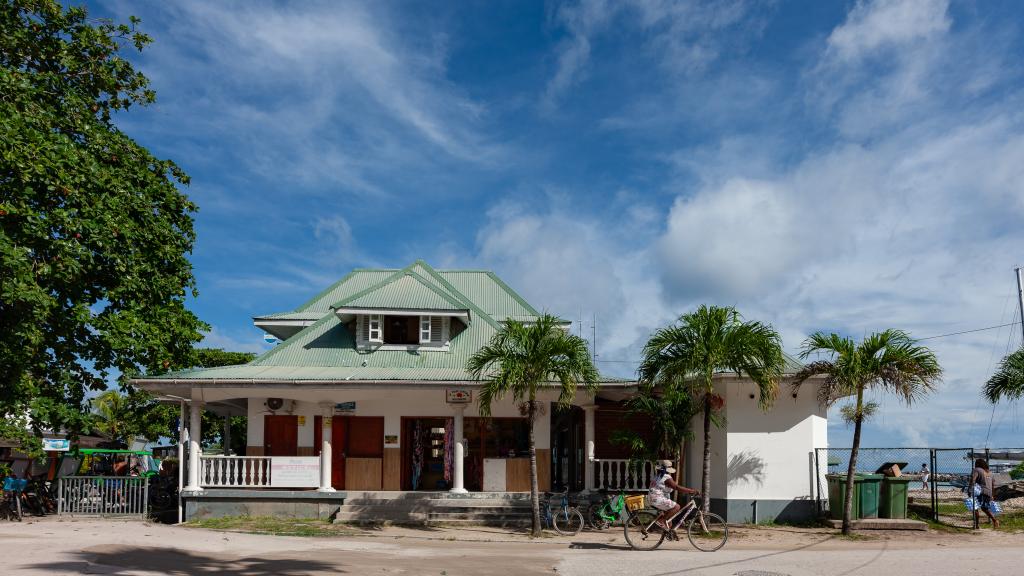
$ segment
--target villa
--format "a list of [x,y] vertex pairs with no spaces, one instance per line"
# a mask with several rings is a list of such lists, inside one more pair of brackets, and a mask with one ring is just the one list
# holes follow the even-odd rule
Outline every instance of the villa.
[[[492,272],[477,270],[436,270],[421,260],[401,269],[357,269],[294,310],[254,317],[254,325],[282,342],[246,365],[190,370],[136,379],[133,383],[166,399],[175,399],[190,410],[190,423],[181,440],[188,448],[187,484],[182,491],[187,516],[248,512],[329,515],[353,495],[428,493],[465,497],[466,493],[517,494],[529,490],[528,424],[516,402],[507,397],[493,404],[491,418],[481,418],[476,401],[480,384],[465,370],[467,360],[509,320],[531,322],[540,313]],[[811,513],[815,472],[807,455],[826,443],[825,412],[815,403],[816,391],[809,385],[792,398],[787,386],[770,412],[760,412],[749,381],[723,374],[717,384],[726,400],[726,427],[714,430],[712,504],[732,521],[806,516]],[[650,430],[642,418],[627,415],[621,403],[637,390],[635,381],[603,377],[595,397],[580,390],[569,410],[558,409],[555,390],[543,392],[544,409],[535,423],[539,489],[593,490],[605,487],[646,488],[645,478],[626,474],[627,450],[609,441],[613,431],[623,427]],[[248,423],[245,455],[204,455],[199,445],[202,409],[225,415],[245,415]],[[695,426],[698,436],[687,450],[682,472],[688,485],[699,486],[701,447],[699,426]]]

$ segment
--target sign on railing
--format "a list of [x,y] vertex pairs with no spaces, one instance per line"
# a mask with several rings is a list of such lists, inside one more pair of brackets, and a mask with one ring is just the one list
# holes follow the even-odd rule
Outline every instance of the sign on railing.
[[148,511],[149,479],[144,477],[80,476],[66,476],[58,479],[58,515],[136,516],[144,519]]

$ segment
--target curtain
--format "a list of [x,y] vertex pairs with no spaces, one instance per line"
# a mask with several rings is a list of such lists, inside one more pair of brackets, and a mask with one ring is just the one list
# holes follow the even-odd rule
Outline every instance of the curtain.
[[453,436],[454,422],[454,418],[447,418],[445,422],[444,447],[444,481],[450,486],[452,481],[454,456],[453,454],[454,446]]
[[412,471],[412,490],[418,490],[421,478],[424,461],[424,457],[423,434],[420,420],[416,420],[413,429],[412,448],[413,452]]

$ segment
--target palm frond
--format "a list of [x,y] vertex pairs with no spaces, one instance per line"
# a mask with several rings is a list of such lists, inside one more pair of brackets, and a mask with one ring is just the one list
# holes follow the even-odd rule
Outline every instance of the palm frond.
[[1024,347],[1004,357],[996,372],[986,383],[983,390],[984,396],[992,403],[996,403],[1005,398],[1011,400],[1024,398]]

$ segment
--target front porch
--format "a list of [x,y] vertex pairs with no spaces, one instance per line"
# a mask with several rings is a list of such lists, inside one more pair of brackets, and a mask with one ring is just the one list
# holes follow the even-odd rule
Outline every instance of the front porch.
[[[530,486],[527,423],[517,404],[507,399],[493,404],[491,418],[482,418],[474,398],[477,389],[421,385],[383,390],[379,387],[337,386],[322,389],[266,388],[255,389],[210,387],[190,389],[191,400],[179,400],[188,407],[181,441],[188,454],[183,492],[186,519],[214,514],[241,514],[256,511],[288,511],[287,500],[295,503],[291,510],[322,515],[334,513],[319,505],[327,501],[335,510],[350,505],[353,494],[380,493],[394,504],[398,495],[410,493],[459,495],[502,494],[501,498],[528,493]],[[600,404],[616,405],[613,399],[581,397],[570,410],[558,410],[553,394],[544,394],[542,411],[534,425],[539,491],[568,488],[574,491],[621,487],[633,490],[645,489],[649,472],[638,477],[628,473],[626,457],[596,459],[596,455],[619,455],[595,423]],[[204,454],[200,445],[203,409],[222,414],[244,412],[247,418],[246,454]],[[613,410],[603,417],[615,422],[621,418]],[[365,509],[358,521],[368,521]],[[408,495],[408,501],[424,499]],[[432,495],[425,500],[444,500]]]

